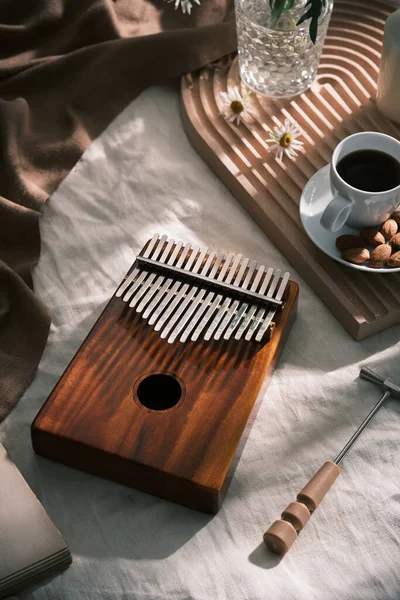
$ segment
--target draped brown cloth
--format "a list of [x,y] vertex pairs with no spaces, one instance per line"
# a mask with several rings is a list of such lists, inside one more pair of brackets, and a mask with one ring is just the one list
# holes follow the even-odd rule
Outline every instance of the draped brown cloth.
[[33,379],[47,340],[50,322],[49,310],[33,293],[31,272],[40,255],[39,215],[43,204],[73,167],[83,152],[121,110],[148,86],[169,81],[234,51],[236,46],[232,0],[202,0],[201,7],[194,3],[191,16],[174,9],[174,3],[162,0],[0,0],[0,421],[6,417]]

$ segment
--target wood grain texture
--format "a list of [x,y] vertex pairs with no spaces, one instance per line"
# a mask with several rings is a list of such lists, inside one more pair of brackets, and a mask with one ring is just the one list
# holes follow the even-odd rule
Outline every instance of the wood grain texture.
[[[380,131],[400,139],[400,129],[376,111],[374,100],[376,92],[384,23],[392,9],[385,4],[374,0],[357,1],[336,0],[316,82],[306,93],[291,99],[274,101],[253,95],[250,100],[257,119],[251,124],[244,123],[237,127],[226,122],[219,114],[221,107],[219,92],[240,84],[237,60],[223,62],[182,78],[181,90],[183,119],[187,134],[194,147],[273,242],[320,297],[352,336],[359,340],[400,322],[400,274],[381,275],[352,270],[334,261],[319,250],[307,236],[301,224],[298,207],[302,189],[311,176],[330,161],[333,149],[345,136],[361,131]],[[271,128],[283,122],[287,116],[296,120],[305,131],[305,152],[294,161],[287,160],[282,166],[268,151],[265,141]]]
[[[259,343],[232,340],[167,344],[137,313],[129,312],[125,303],[114,295],[32,424],[32,440],[35,451],[44,456],[205,512],[215,513],[221,505],[231,477],[239,442],[265,376],[273,371],[296,314],[298,290],[297,283],[288,282],[285,308],[277,315],[273,336],[269,342]],[[135,394],[138,381],[150,373],[169,373],[184,384],[184,397],[175,407],[163,411],[151,411],[142,406]]]

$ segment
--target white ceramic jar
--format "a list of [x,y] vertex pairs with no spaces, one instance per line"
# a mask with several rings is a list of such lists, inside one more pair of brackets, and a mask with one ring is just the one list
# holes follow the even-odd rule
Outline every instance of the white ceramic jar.
[[376,101],[378,109],[388,118],[396,123],[400,123],[400,9],[389,16],[385,24],[383,46]]

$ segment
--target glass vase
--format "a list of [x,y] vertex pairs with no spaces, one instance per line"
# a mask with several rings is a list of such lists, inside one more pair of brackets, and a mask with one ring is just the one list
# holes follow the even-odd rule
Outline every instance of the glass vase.
[[296,25],[301,16],[307,11],[306,0],[296,0],[290,10],[284,10],[278,22],[274,23],[270,8],[269,0],[235,0],[240,75],[243,82],[252,90],[261,95],[274,98],[282,98],[289,97],[302,93],[310,87],[315,78],[333,6],[333,0],[327,0],[319,18],[316,44],[311,41],[309,30],[309,19],[300,25]]

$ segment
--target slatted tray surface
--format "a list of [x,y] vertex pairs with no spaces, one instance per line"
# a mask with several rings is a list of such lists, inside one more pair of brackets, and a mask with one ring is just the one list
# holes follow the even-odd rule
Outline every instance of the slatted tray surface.
[[[361,272],[339,264],[320,251],[306,235],[300,220],[299,205],[302,189],[312,175],[330,161],[335,146],[346,136],[361,131],[380,131],[400,139],[400,128],[378,112],[374,102],[377,86],[384,24],[392,9],[385,4],[371,0],[351,2],[336,0],[316,82],[306,93],[291,99],[274,101],[252,94],[250,104],[257,117],[252,123],[243,123],[238,127],[228,123],[219,115],[221,104],[219,93],[230,87],[240,86],[237,58],[227,60],[182,78],[182,101],[184,124],[189,138],[196,149],[235,196],[244,206],[271,240],[283,253],[353,337],[359,340],[400,322],[400,274],[381,275]],[[296,120],[304,130],[304,151],[293,162],[286,157],[283,165],[268,151],[265,140],[274,126],[282,124],[286,117]]]

